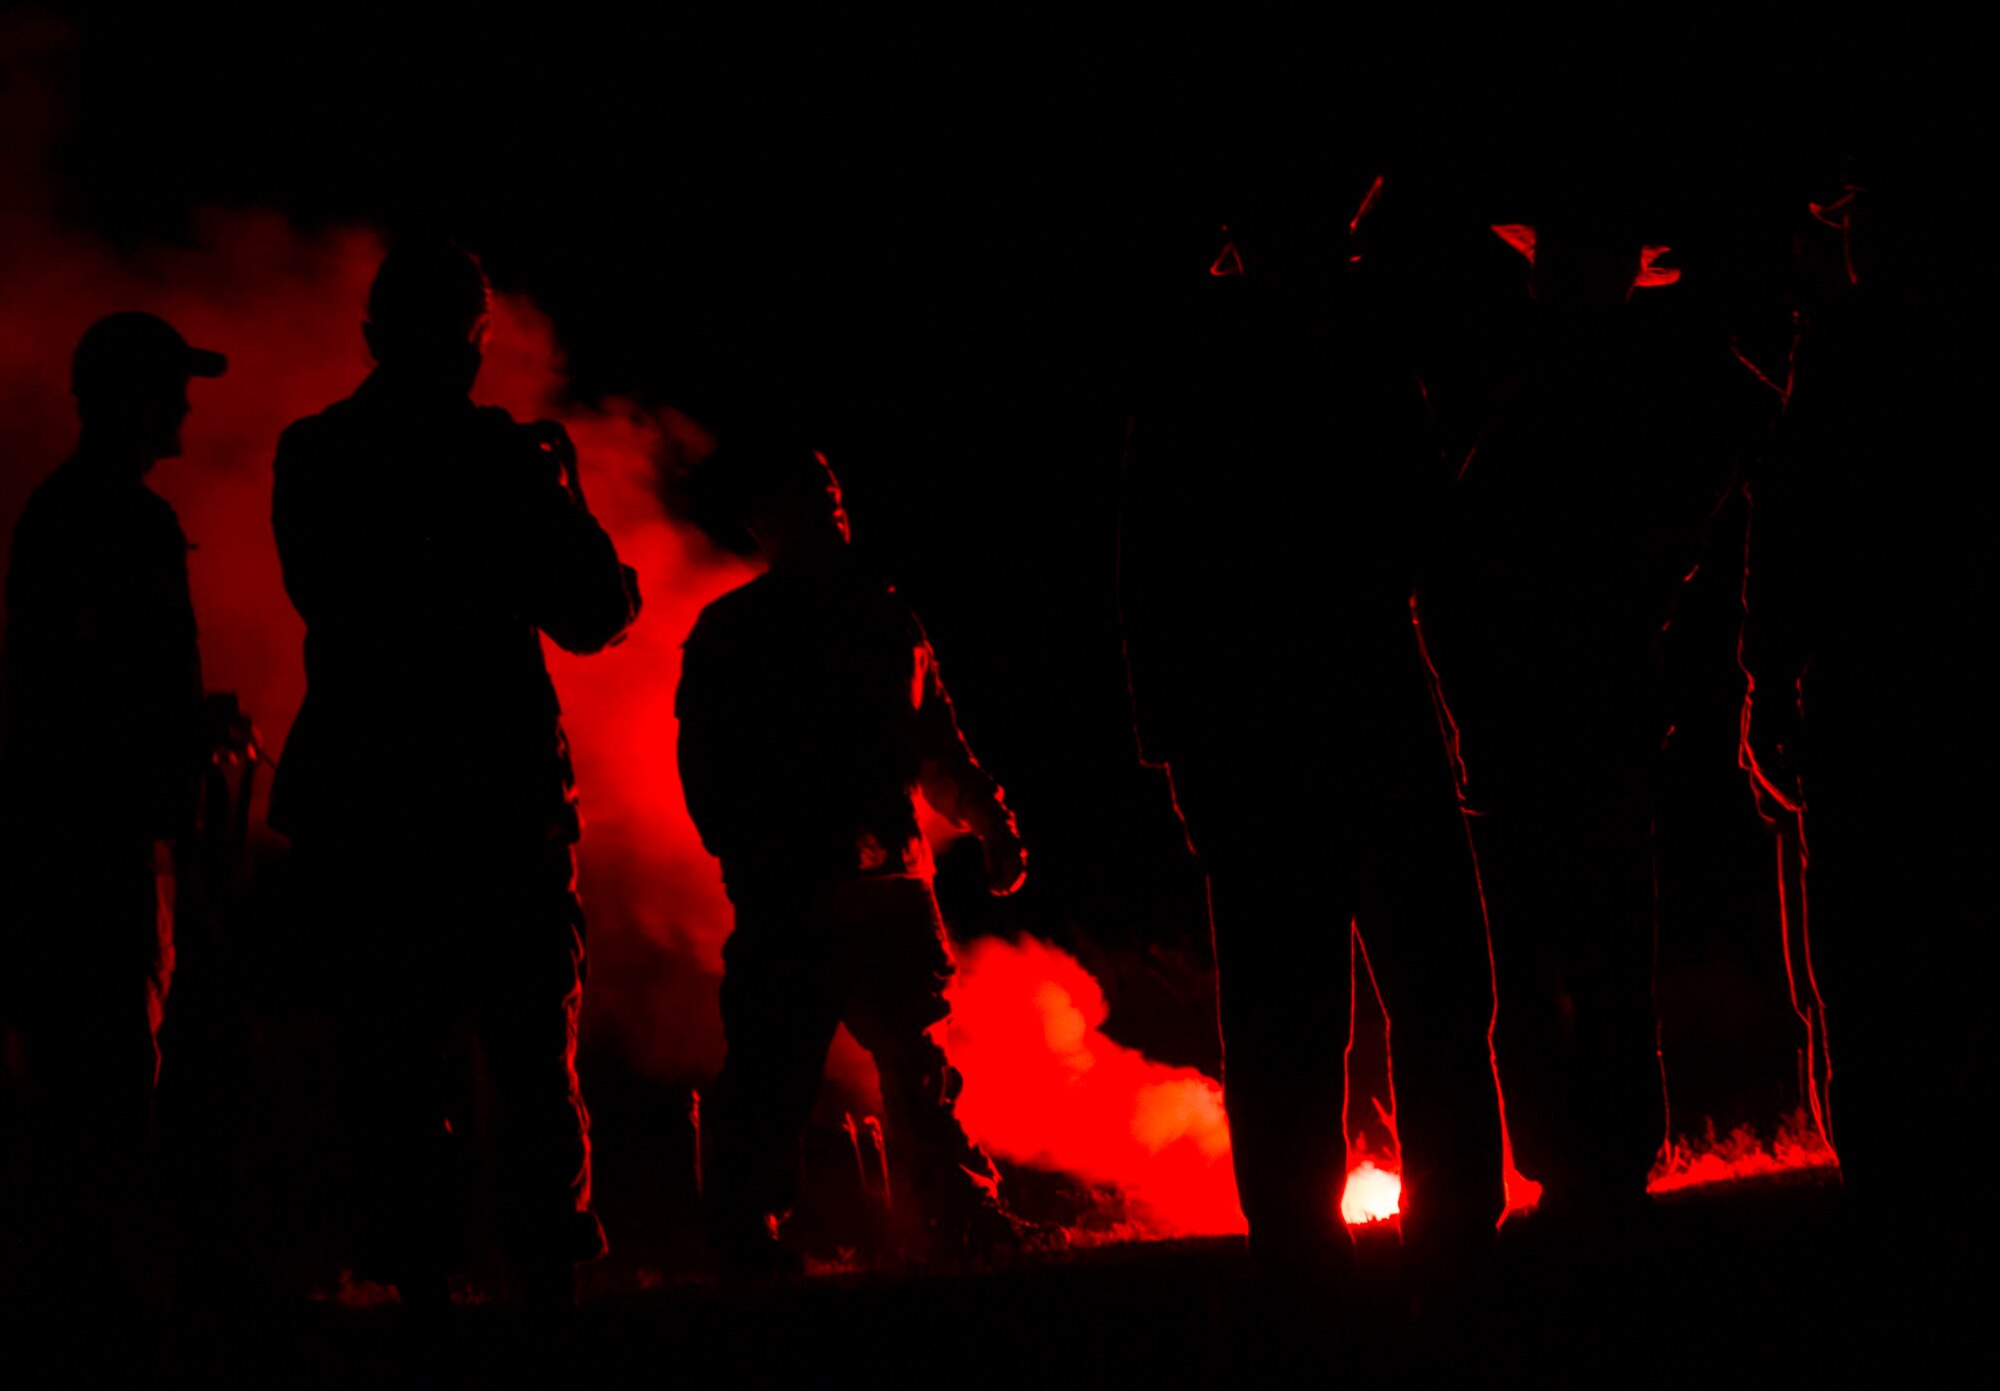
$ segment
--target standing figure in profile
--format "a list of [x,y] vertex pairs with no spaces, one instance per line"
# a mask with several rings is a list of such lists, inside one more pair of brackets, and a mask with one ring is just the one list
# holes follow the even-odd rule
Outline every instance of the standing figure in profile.
[[353,396],[286,430],[275,459],[273,518],[286,589],[306,625],[307,692],[273,784],[271,824],[292,839],[350,1032],[367,1247],[362,1274],[397,1284],[406,1302],[439,1301],[459,1252],[444,1215],[457,1198],[443,1180],[451,1149],[471,1136],[470,1116],[449,1114],[441,1062],[463,1025],[477,1035],[496,1098],[503,1176],[500,1235],[529,1301],[560,1304],[574,1298],[574,1263],[600,1255],[604,1236],[591,1208],[588,1124],[574,1063],[586,951],[573,848],[581,832],[570,758],[541,644],[544,634],[568,652],[593,653],[618,640],[638,614],[637,584],[585,502],[573,450],[559,425],[522,423],[469,399],[489,334],[490,288],[476,260],[449,244],[397,247],[375,277],[363,330],[377,367]]
[[117,1269],[142,1217],[140,1161],[160,1065],[157,1040],[172,967],[173,854],[194,829],[203,732],[203,688],[184,537],[172,507],[145,485],[155,463],[180,456],[190,377],[218,377],[226,366],[220,354],[191,348],[172,326],[151,314],[121,313],[93,324],[76,347],[71,375],[81,429],[76,451],[37,487],[16,527],[7,584],[6,704],[0,752],[0,890],[4,895],[0,1010],[21,1041],[30,1092],[36,1193],[28,1218],[38,1279],[65,1288],[91,1270]]
[[[1831,1060],[1829,1120],[1845,1187],[1872,1239],[1894,1248],[1870,1261],[1935,1311],[1934,1294],[1978,1297],[1962,1273],[1987,1257],[1996,1222],[1983,1148],[1949,1136],[1993,1105],[1992,994],[1994,787],[2000,768],[1986,704],[1995,609],[1992,488],[1974,442],[1988,434],[1995,364],[1990,287],[1978,274],[1984,235],[1961,187],[1970,120],[1961,129],[1887,130],[1849,162],[1845,195],[1817,212],[1841,230],[1847,284],[1807,319],[1796,356],[1793,388],[1768,465],[1753,476],[1744,660],[1754,682],[1748,740],[1765,793],[1804,814],[1814,989],[1822,995]],[[1913,1217],[1908,1204],[1911,1138],[1930,1128],[1939,1142],[1922,1145],[1925,1190],[1943,1210]]]
[[1755,435],[1745,413],[1766,411],[1758,389],[1718,341],[1710,351],[1669,330],[1632,296],[1650,262],[1634,212],[1605,202],[1559,201],[1533,226],[1494,229],[1531,256],[1531,308],[1511,370],[1503,374],[1447,510],[1441,547],[1421,594],[1421,614],[1459,730],[1468,801],[1491,920],[1498,993],[1495,1043],[1514,1152],[1521,1170],[1542,1184],[1544,1218],[1591,1233],[1638,1218],[1665,1127],[1653,1000],[1655,890],[1652,831],[1662,746],[1668,732],[1661,642],[1684,580],[1697,563],[1708,527]]
[[677,701],[679,765],[688,808],[707,848],[720,859],[736,922],[725,945],[721,1005],[728,1052],[709,1113],[708,1204],[712,1235],[726,1276],[756,1278],[796,1272],[800,1261],[776,1237],[796,1185],[799,1144],[836,1029],[844,1023],[879,1067],[892,1164],[904,1174],[937,1255],[988,1254],[1016,1240],[990,1160],[967,1138],[953,1111],[961,1080],[937,1042],[954,965],[932,887],[933,854],[917,820],[915,796],[980,840],[993,893],[1011,894],[1025,878],[1025,853],[1000,788],[975,760],[962,737],[925,631],[904,600],[855,565],[839,484],[821,455],[789,437],[736,437],[713,462],[769,572],[708,605],[687,640]]
[[1338,1209],[1346,1167],[1345,1055],[1350,1029],[1352,930],[1364,938],[1391,1022],[1406,1248],[1421,1276],[1457,1284],[1483,1261],[1504,1205],[1498,1108],[1488,1039],[1493,997],[1479,886],[1411,608],[1422,532],[1449,482],[1413,359],[1398,336],[1391,248],[1349,240],[1358,223],[1294,209],[1231,224],[1229,243],[1200,288],[1191,326],[1161,370],[1156,402],[1134,422],[1119,587],[1142,754],[1167,767],[1190,842],[1207,873],[1234,1167],[1254,1263],[1290,1297],[1324,1312],[1324,1289],[1347,1278],[1354,1247]]

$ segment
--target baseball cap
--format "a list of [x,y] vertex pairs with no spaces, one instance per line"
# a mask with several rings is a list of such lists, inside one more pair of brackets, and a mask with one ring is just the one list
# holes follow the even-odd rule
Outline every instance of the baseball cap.
[[220,353],[190,346],[178,331],[159,316],[142,312],[123,312],[100,319],[83,334],[72,359],[72,392],[81,395],[149,379],[194,377],[213,378],[224,374],[228,360]]

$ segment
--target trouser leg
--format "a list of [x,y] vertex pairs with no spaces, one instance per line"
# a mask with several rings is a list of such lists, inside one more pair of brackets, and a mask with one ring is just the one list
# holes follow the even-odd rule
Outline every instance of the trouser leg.
[[1913,974],[1906,961],[1916,948],[1905,915],[1925,910],[1923,889],[1911,881],[1882,818],[1836,794],[1814,796],[1808,823],[1810,934],[1827,1005],[1832,1068],[1828,1110],[1846,1187],[1865,1206],[1878,1191],[1900,1188],[1898,1151],[1905,1148],[1921,1078],[1909,1075],[1900,1055],[1916,1050],[1906,1034],[1923,1026],[1912,1016]]
[[769,1221],[788,1212],[796,1194],[801,1136],[822,1079],[828,1049],[839,1022],[839,1004],[824,943],[814,940],[805,904],[738,908],[736,928],[725,945],[721,1008],[726,1045],[725,1062],[705,1111],[707,1151],[705,1169],[708,1217],[715,1240],[724,1245],[767,1232]]
[[1520,1169],[1546,1186],[1544,1202],[1624,1203],[1640,1198],[1662,1139],[1664,1121],[1652,997],[1653,893],[1649,825],[1645,812],[1585,799],[1574,809],[1555,814],[1504,807],[1474,822],[1476,842],[1488,892],[1498,984],[1497,1049],[1508,1121]]
[[1983,1288],[1963,1272],[1980,1267],[2000,1229],[1983,1147],[1971,1138],[1995,1106],[1994,1069],[1986,1037],[1992,1017],[1991,955],[1996,911],[1990,868],[1995,834],[1993,757],[1978,740],[1928,742],[1914,736],[1939,716],[1923,699],[1946,686],[1906,686],[1905,666],[1883,662],[1877,670],[1830,675],[1808,694],[1808,713],[1816,722],[1806,794],[1808,928],[1815,982],[1825,1003],[1830,1060],[1829,1115],[1843,1181],[1871,1276],[1891,1275],[1890,1301],[1930,1318]]
[[1941,1142],[1924,1146],[1926,1186],[1956,1208],[1982,1198],[1991,1185],[1978,1174],[1980,1147],[1948,1138],[1985,1113],[1992,1100],[1992,1068],[1983,1038],[1993,998],[1986,958],[1994,936],[1994,893],[1989,874],[1994,826],[1984,806],[1992,787],[1973,767],[1922,769],[1889,720],[1867,750],[1829,749],[1848,756],[1808,786],[1808,931],[1827,1012],[1832,1130],[1846,1185],[1857,1201],[1887,1217],[1907,1204],[1912,1136],[1930,1130]]
[[435,872],[413,852],[381,847],[306,843],[297,848],[298,879],[311,929],[325,943],[334,1017],[330,1022],[338,1071],[344,1080],[343,1121],[349,1140],[351,1220],[337,1236],[342,1261],[370,1280],[439,1288],[453,1261],[463,1205],[452,1181],[458,1149],[449,1118],[454,1023],[463,1003],[447,958],[453,895],[434,884]]
[[586,972],[584,921],[576,891],[574,854],[564,846],[544,848],[522,858],[510,874],[493,876],[496,893],[468,948],[475,979],[473,1013],[494,1093],[501,1169],[499,1230],[517,1262],[542,1266],[592,1259],[603,1253],[603,1233],[591,1209],[591,1155],[589,1121],[576,1069],[577,1028]]
[[844,1020],[856,1039],[874,1057],[880,1078],[892,1158],[900,1147],[903,1169],[920,1213],[929,1220],[947,1220],[994,1198],[998,1180],[990,1160],[966,1135],[954,1111],[962,1080],[939,1044],[936,1028],[950,1016],[945,991],[955,970],[931,884],[921,879],[893,877],[858,881],[835,892],[831,917],[844,942],[841,982],[845,999]]
[[1398,1135],[1402,1164],[1402,1224],[1406,1245],[1416,1249],[1482,1247],[1490,1241],[1505,1206],[1499,1110],[1489,1032],[1493,1009],[1492,970],[1480,890],[1466,828],[1445,775],[1439,750],[1435,797],[1428,801],[1390,792],[1377,801],[1380,838],[1363,850],[1362,861],[1374,867],[1361,894],[1360,925],[1389,1014]]
[[163,896],[150,847],[127,847],[87,858],[56,855],[34,868],[44,878],[25,906],[21,924],[38,940],[29,944],[36,979],[26,991],[18,1026],[28,1085],[33,1164],[43,1190],[29,1214],[39,1254],[55,1284],[66,1286],[94,1282],[93,1271],[117,1270],[144,1249],[150,1225],[145,1160],[159,1060],[157,1038],[172,962],[170,899]]
[[351,1003],[342,1024],[351,1080],[358,1194],[362,1210],[357,1235],[363,1275],[399,1285],[440,1282],[455,1261],[452,1215],[462,1204],[451,1180],[463,1138],[455,1136],[451,1120],[452,1035],[456,1004],[446,993],[434,943],[418,940],[401,953],[382,952],[371,996]]
[[1223,1078],[1239,1197],[1249,1224],[1253,1248],[1280,1249],[1299,1243],[1346,1246],[1350,1239],[1336,1211],[1347,1158],[1343,1116],[1351,979],[1348,899],[1333,881],[1306,875],[1293,857],[1255,865],[1216,855],[1208,867],[1224,1058]]

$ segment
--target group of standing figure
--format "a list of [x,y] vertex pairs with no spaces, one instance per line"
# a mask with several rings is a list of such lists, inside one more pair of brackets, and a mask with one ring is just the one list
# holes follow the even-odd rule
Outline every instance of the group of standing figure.
[[[1597,1249],[1644,1248],[1648,1177],[1668,1139],[1655,985],[1658,884],[1653,837],[1673,707],[1667,641],[1680,593],[1698,565],[1745,563],[1713,524],[1739,489],[1754,500],[1747,562],[1742,765],[1770,822],[1809,847],[1812,895],[1788,905],[1812,950],[1790,963],[1815,1050],[1831,1035],[1831,1076],[1812,1111],[1837,1150],[1861,1231],[1933,1256],[1990,1234],[1990,1213],[1963,1146],[1941,1162],[1944,1190],[1973,1206],[1965,1224],[1912,1226],[1898,1216],[1894,1156],[1915,1126],[1982,1105],[1975,956],[1993,913],[1976,880],[1993,818],[1984,799],[1990,750],[1973,717],[1938,719],[1946,693],[1975,691],[1992,596],[1986,506],[1951,460],[1992,356],[1954,271],[1951,211],[1923,176],[1889,163],[1816,212],[1842,234],[1844,271],[1830,292],[1796,305],[1790,365],[1761,373],[1729,340],[1648,312],[1645,299],[1676,280],[1629,201],[1577,192],[1548,198],[1534,223],[1490,229],[1531,260],[1527,296],[1493,324],[1447,324],[1449,279],[1423,260],[1422,199],[1378,179],[1343,229],[1284,214],[1233,224],[1159,402],[1135,417],[1123,551],[1124,620],[1142,750],[1167,769],[1191,840],[1208,872],[1234,1160],[1254,1255],[1283,1280],[1340,1280],[1353,1249],[1333,1202],[1347,1164],[1343,1125],[1352,930],[1360,932],[1391,1023],[1405,1249],[1416,1271],[1449,1287],[1480,1269],[1505,1209],[1505,1162],[1541,1184],[1537,1225]],[[1478,336],[1472,371],[1436,350]]]
[[[277,444],[271,516],[287,594],[305,622],[306,691],[271,790],[270,825],[290,840],[295,918],[314,947],[347,1081],[356,1198],[342,1253],[359,1276],[395,1285],[406,1304],[442,1303],[469,1254],[462,1030],[476,1038],[496,1105],[496,1233],[527,1303],[573,1301],[575,1268],[606,1250],[592,1202],[589,1123],[575,1064],[586,955],[574,849],[581,832],[572,766],[541,639],[583,655],[615,645],[640,614],[638,581],[590,510],[567,434],[470,400],[490,332],[491,289],[475,258],[447,244],[397,248],[376,275],[362,328],[377,368],[352,396],[287,429]],[[996,893],[1019,886],[1026,857],[998,788],[966,750],[922,625],[893,592],[851,565],[838,483],[807,443],[740,435],[717,466],[769,572],[709,608],[689,639],[678,713],[685,794],[737,908],[721,997],[729,1053],[707,1119],[710,1226],[725,1273],[767,1277],[801,1268],[775,1234],[833,1031],[844,1022],[877,1058],[897,1156],[939,1250],[989,1250],[1016,1237],[991,1167],[952,1113],[959,1080],[935,1039],[952,966],[914,796],[981,839]],[[48,1189],[16,1251],[56,1290],[92,1282],[140,1228],[140,1167],[173,958],[174,875],[196,838],[200,768],[248,727],[231,701],[205,698],[181,531],[171,508],[144,485],[154,463],[179,454],[190,378],[220,376],[227,364],[151,314],[102,319],[80,341],[71,372],[83,430],[76,452],[38,488],[17,529],[10,578],[5,792],[10,966],[5,1025],[22,1043],[37,1175]]]
[[[1849,294],[1806,333],[1782,400],[1728,355],[1661,332],[1629,303],[1650,261],[1638,223],[1589,199],[1564,202],[1509,239],[1532,254],[1531,301],[1458,431],[1444,427],[1410,287],[1425,273],[1368,228],[1399,195],[1378,182],[1341,245],[1276,220],[1233,228],[1176,380],[1136,419],[1120,583],[1141,745],[1164,764],[1209,881],[1235,1169],[1259,1267],[1302,1284],[1340,1276],[1353,1251],[1339,1214],[1351,923],[1364,935],[1393,1025],[1406,1245],[1420,1267],[1449,1276],[1482,1262],[1504,1208],[1503,1147],[1540,1183],[1548,1222],[1630,1231],[1663,1136],[1653,1000],[1655,783],[1667,728],[1661,640],[1723,498],[1746,483],[1755,497],[1744,654],[1756,688],[1745,757],[1774,806],[1807,809],[1842,1161],[1858,1196],[1881,1194],[1905,1097],[1936,1116],[1975,1098],[1969,946],[1991,918],[1975,889],[1988,749],[1972,717],[1934,732],[1937,693],[1974,689],[1989,580],[1979,509],[1901,482],[1892,459],[1944,460],[1985,359],[1913,245],[1921,199],[1886,179],[1835,208],[1849,238]],[[614,645],[640,614],[636,578],[590,511],[567,436],[470,402],[488,333],[490,288],[465,252],[423,244],[393,251],[373,284],[364,331],[378,367],[353,396],[290,428],[278,443],[272,517],[287,591],[306,624],[307,689],[272,791],[355,1073],[363,1197],[353,1265],[416,1300],[441,1300],[464,1252],[444,1191],[457,1136],[437,1061],[457,1023],[475,1028],[498,1102],[505,1244],[529,1300],[563,1303],[605,1239],[591,1206],[588,1122],[574,1062],[585,961],[574,778],[540,639],[586,654]],[[1027,859],[1001,791],[966,749],[923,627],[901,598],[854,565],[838,481],[804,437],[736,432],[713,463],[769,571],[706,609],[688,640],[677,706],[683,788],[737,912],[721,990],[728,1059],[709,1106],[708,1214],[725,1272],[766,1277],[799,1268],[778,1235],[801,1134],[835,1029],[844,1022],[880,1065],[892,1147],[941,1246],[987,1252],[1018,1240],[993,1168],[952,1114],[959,1079],[936,1041],[952,968],[915,796],[980,839],[993,892],[1017,888]],[[172,847],[192,830],[196,770],[231,730],[203,694],[182,534],[144,475],[178,450],[188,381],[225,368],[155,317],[127,313],[92,327],[73,361],[82,439],[27,505],[9,573],[4,811],[11,970],[6,1021],[21,1042],[49,1190],[36,1239],[51,1254],[113,1239],[146,1124],[173,943],[161,909]]]

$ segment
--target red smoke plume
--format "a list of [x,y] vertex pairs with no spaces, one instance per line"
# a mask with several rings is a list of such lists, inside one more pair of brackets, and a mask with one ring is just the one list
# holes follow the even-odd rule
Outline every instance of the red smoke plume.
[[[1133,1226],[1148,1236],[1179,1236],[1239,1233],[1246,1229],[1233,1175],[1230,1135],[1219,1083],[1196,1069],[1158,1064],[1102,1032],[1110,1010],[1098,982],[1070,954],[1028,937],[1016,942],[985,938],[963,951],[950,996],[953,1012],[944,1043],[966,1080],[957,1111],[968,1132],[994,1155],[1019,1163],[1068,1173],[1122,1192]],[[1353,1225],[1386,1218],[1397,1213],[1401,1187],[1392,1157],[1357,1160],[1342,1193],[1326,1195]]]
[[[45,20],[0,15],[0,442],[0,566],[23,501],[74,442],[68,354],[87,325],[109,312],[146,308],[231,358],[227,377],[193,383],[184,457],[164,462],[150,482],[174,504],[194,547],[189,566],[209,688],[236,691],[278,749],[303,694],[302,627],[284,594],[269,524],[270,460],[282,428],[350,393],[370,369],[358,325],[383,247],[376,233],[355,227],[305,234],[271,211],[209,211],[198,216],[188,245],[123,251],[60,221],[42,160],[61,124],[54,84],[64,36]],[[707,447],[697,426],[674,412],[572,402],[552,325],[527,299],[499,295],[492,348],[476,394],[523,417],[561,420],[576,440],[590,502],[640,576],[646,611],[626,643],[591,659],[551,652],[551,668],[566,712],[588,827],[581,858],[595,957],[585,1021],[612,1030],[635,1064],[659,1076],[705,1078],[721,1062],[715,979],[730,918],[714,863],[701,848],[679,794],[672,707],[682,639],[702,606],[752,573],[663,512],[655,483],[663,460]],[[946,1045],[966,1078],[959,1115],[993,1154],[1121,1189],[1141,1230],[1158,1236],[1242,1231],[1219,1083],[1193,1069],[1159,1065],[1103,1034],[1108,1008],[1099,984],[1068,954],[1040,943],[985,940],[964,951]],[[1397,1198],[1392,1159],[1360,1165],[1342,1207],[1352,1221],[1392,1214]],[[873,1077],[850,1042],[835,1057],[836,1070],[865,1092]],[[393,770],[384,769],[384,798],[394,798]]]
[[[303,233],[269,210],[198,212],[188,244],[121,250],[60,220],[45,159],[63,125],[56,87],[66,42],[59,25],[20,13],[0,19],[0,305],[0,441],[0,565],[25,497],[73,447],[76,425],[68,381],[70,351],[88,324],[116,310],[148,309],[231,360],[223,379],[192,382],[183,457],[162,462],[148,482],[174,505],[192,545],[189,569],[208,687],[236,691],[277,750],[303,695],[302,626],[284,594],[269,521],[272,455],[283,427],[351,393],[372,367],[358,328],[383,242],[366,228]],[[577,441],[589,500],[641,578],[646,610],[626,644],[588,660],[552,654],[551,668],[565,709],[589,829],[580,855],[596,965],[588,997],[587,1026],[611,1025],[638,1064],[670,1076],[701,1077],[720,1063],[714,975],[730,920],[716,870],[687,819],[676,778],[672,705],[682,640],[702,605],[752,573],[664,514],[652,483],[666,456],[705,445],[692,423],[674,413],[579,405],[568,398],[562,356],[548,320],[521,296],[499,295],[491,350],[475,394],[524,418],[560,419]],[[383,769],[384,800],[394,801],[394,769]]]
[[[966,1079],[957,1112],[970,1134],[994,1155],[1021,1164],[1069,1173],[1124,1194],[1132,1224],[1144,1235],[1163,1237],[1239,1233],[1246,1229],[1233,1178],[1230,1135],[1219,1082],[1194,1069],[1162,1065],[1104,1035],[1108,1006],[1098,982],[1069,954],[1029,937],[1014,943],[985,938],[961,953],[945,1044]],[[1804,1111],[1784,1124],[1769,1147],[1746,1127],[1720,1142],[1711,1132],[1700,1145],[1681,1141],[1664,1150],[1647,1183],[1652,1192],[1833,1165],[1834,1156]],[[1341,1215],[1353,1226],[1396,1216],[1400,1203],[1399,1160],[1391,1153],[1369,1158],[1355,1147],[1339,1201]],[[1531,1210],[1541,1196],[1541,1185],[1521,1174],[1506,1160],[1507,1211]],[[1366,1079],[1351,1078],[1351,1090],[1362,1096],[1372,1090]]]
[[1069,954],[1029,938],[1014,944],[986,938],[963,952],[950,996],[953,1011],[945,1046],[966,1079],[957,1112],[969,1133],[992,1153],[1015,1162],[1062,1171],[1123,1191],[1140,1228],[1158,1236],[1244,1231],[1231,1167],[1229,1134],[1219,1084],[1195,1069],[1167,1067],[1111,1040],[1101,1031],[1109,1010],[1097,981]]

